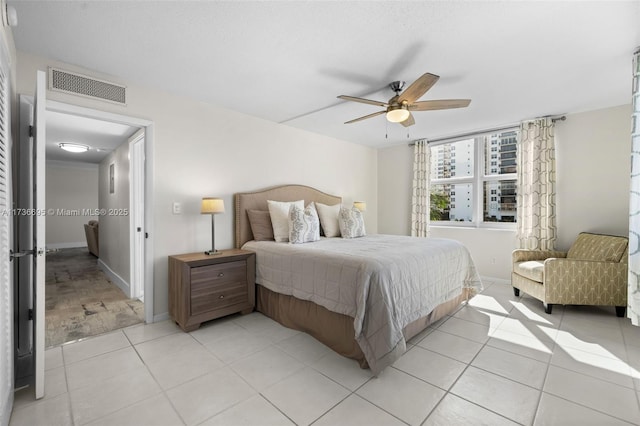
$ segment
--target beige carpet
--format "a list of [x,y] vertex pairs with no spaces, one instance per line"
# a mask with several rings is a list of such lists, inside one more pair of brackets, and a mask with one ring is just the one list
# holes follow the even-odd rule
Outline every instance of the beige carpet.
[[96,335],[143,322],[144,308],[142,301],[129,299],[97,266],[97,258],[89,253],[86,248],[72,248],[48,253],[46,259],[46,287],[45,291],[46,301],[46,330],[45,345],[49,347],[90,336]]

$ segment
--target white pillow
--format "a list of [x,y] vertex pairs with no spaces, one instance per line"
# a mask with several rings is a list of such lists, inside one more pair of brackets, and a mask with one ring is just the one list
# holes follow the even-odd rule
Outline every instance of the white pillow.
[[283,202],[268,200],[267,202],[273,228],[274,238],[276,242],[287,242],[289,239],[289,231],[288,216],[290,205],[294,204],[304,210],[304,200],[300,200],[292,202]]
[[320,221],[325,237],[338,237],[341,235],[338,221],[338,217],[341,206],[342,205],[338,204],[331,206],[319,203],[314,203],[317,210]]
[[290,206],[288,222],[289,228],[289,243],[299,243],[312,242],[320,240],[320,223],[316,209],[313,202],[303,210],[294,204]]
[[362,213],[359,209],[355,208],[350,209],[342,207],[339,212],[339,216],[338,220],[342,238],[352,238],[365,236],[365,228]]

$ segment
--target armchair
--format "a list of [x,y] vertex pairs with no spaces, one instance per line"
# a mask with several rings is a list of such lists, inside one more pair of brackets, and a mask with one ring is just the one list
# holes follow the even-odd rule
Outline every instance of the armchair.
[[551,314],[553,304],[616,306],[617,317],[624,317],[627,303],[628,261],[628,238],[590,233],[581,233],[568,252],[518,249],[512,252],[512,283],[514,295],[518,297],[521,290],[533,297],[542,301],[547,314]]
[[96,220],[89,220],[88,224],[84,224],[85,234],[87,242],[88,249],[90,253],[99,258],[99,222]]

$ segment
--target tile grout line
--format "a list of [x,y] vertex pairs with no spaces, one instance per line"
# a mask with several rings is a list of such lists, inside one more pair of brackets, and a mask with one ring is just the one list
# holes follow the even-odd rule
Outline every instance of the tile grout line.
[[[161,386],[156,377],[150,369],[140,353],[127,334],[123,331],[125,337],[136,354],[146,369],[148,373],[152,378],[160,390],[160,392],[169,403],[172,409],[180,420],[185,425],[187,424],[185,420],[180,413],[176,408],[171,398],[167,395],[167,391]],[[149,397],[141,401],[139,401],[128,406],[136,405],[135,404],[146,400],[155,397],[157,394]],[[148,341],[157,340],[155,339],[151,339]],[[123,406],[120,410],[124,408]]]
[[[552,393],[544,391],[544,386],[546,383],[549,376],[549,371],[552,366],[556,368],[585,376],[592,379],[608,383],[617,387],[628,389],[627,387],[597,377],[560,366],[552,364],[552,358],[550,358],[548,365],[547,371],[543,385],[542,392],[540,400],[543,394],[546,394],[578,406],[583,407],[596,412],[605,416],[610,417],[623,422],[628,423],[627,421],[614,415],[573,400],[567,399],[566,397]],[[558,329],[559,332],[565,319],[566,310],[564,308],[561,320]],[[556,347],[561,348],[554,339],[554,344],[553,351],[555,352]],[[626,352],[626,343],[625,345],[625,354]],[[539,400],[538,406],[539,408],[540,401]],[[536,414],[537,416],[537,409]]]
[[[75,426],[75,418],[73,414],[74,413],[71,395],[71,391],[69,387],[69,383],[67,373],[67,365],[65,359],[64,350],[60,346],[60,352],[62,360],[64,372],[65,380],[65,384],[68,397],[68,403],[69,415],[72,425]],[[45,367],[46,370],[46,364]]]
[[[499,416],[515,423],[519,423],[518,422],[488,408],[475,403],[475,402],[467,400],[467,399],[461,396],[451,392],[451,388],[452,390],[456,384],[464,374],[472,365],[471,365],[478,355],[487,345],[489,341],[489,337],[484,343],[477,342],[467,338],[443,331],[440,331],[448,334],[476,343],[483,345],[469,361],[465,366],[465,367],[455,380],[453,382],[448,389],[443,389],[445,393],[438,402],[432,409],[421,423],[422,426],[435,411],[445,398],[450,394],[461,399]],[[449,318],[441,323],[434,331],[437,330],[439,331],[440,326],[446,323],[454,315],[448,315]],[[418,346],[420,342],[429,336],[429,334],[415,344]],[[462,309],[462,307],[454,312],[454,314]],[[466,303],[465,306],[471,306]],[[472,366],[476,369],[478,367]],[[430,384],[434,387],[436,385]],[[437,387],[441,390],[443,388]],[[408,375],[409,373],[404,372]],[[501,378],[502,376],[497,375]],[[461,319],[460,317],[456,319]],[[471,321],[466,321],[471,323]],[[490,374],[495,374],[494,372]],[[417,378],[419,380],[423,380],[418,378]],[[427,350],[429,349],[423,348]],[[459,360],[455,360],[459,362]],[[416,376],[410,375],[414,377]]]
[[[544,377],[536,405],[533,418],[532,417],[531,425],[535,424],[535,421],[538,415],[540,408],[540,406],[544,392],[544,389],[548,378],[552,360],[557,346],[557,343],[555,339],[552,339],[553,343],[551,350],[551,355],[547,362],[546,369]],[[559,324],[558,323],[558,332],[564,320],[565,310],[563,309]],[[558,337],[556,333],[556,339]]]
[[[466,401],[498,415],[511,421],[518,422],[514,420],[509,418],[486,407],[477,404],[464,398],[461,396],[451,392],[455,385],[470,367],[474,367],[491,374],[495,374],[497,376],[521,385],[526,386],[539,392],[538,401],[534,409],[531,424],[535,423],[535,418],[537,414],[539,409],[539,405],[542,397],[544,385],[549,368],[551,364],[552,355],[546,363],[547,364],[547,368],[545,372],[545,380],[539,389],[502,375],[471,365],[480,353],[485,347],[489,347],[494,349],[499,350],[529,359],[533,359],[533,358],[520,354],[513,352],[500,348],[496,348],[488,344],[491,337],[489,337],[482,345],[482,346],[466,366],[464,370],[460,374],[452,384],[438,404],[436,405],[423,422],[424,423],[431,416],[438,406],[446,396],[446,395],[451,394]],[[458,336],[452,333],[447,333],[461,338],[477,343],[479,343],[461,336]],[[503,321],[511,316],[513,309],[506,315],[508,316],[503,317]],[[564,308],[562,314],[558,330],[562,322],[562,318],[564,318]],[[553,349],[555,349],[556,343],[552,338],[553,343],[552,356],[553,354]],[[473,323],[473,321],[469,321],[462,318],[455,318]],[[518,301],[522,301],[522,296],[518,297]],[[446,321],[441,324],[435,329],[439,329],[440,325],[446,323]],[[440,331],[446,334],[446,331]],[[456,313],[462,309],[461,307]],[[415,344],[419,346],[419,342]],[[425,339],[423,338],[421,341]]]
[[[640,374],[638,374],[638,377],[634,377],[634,372],[635,368],[629,365],[630,371],[635,393],[636,393],[636,398],[638,405],[639,413],[640,411]],[[629,346],[627,342],[627,338],[623,330],[623,324],[620,320],[618,323],[621,331],[625,348],[625,352],[629,363],[632,358],[632,354],[630,352]],[[629,320],[629,318],[625,316],[624,320]],[[627,306],[627,310],[629,309]],[[640,325],[636,327],[640,327]]]
[[[451,390],[459,380],[462,375],[466,372],[471,365],[477,358],[480,352],[487,347],[495,348],[496,350],[504,351],[510,353],[528,358],[530,357],[507,350],[500,348],[496,348],[489,344],[490,339],[488,339],[483,343],[482,343],[480,348],[467,364],[460,374],[449,388],[449,390],[444,389],[445,393],[436,404],[423,421],[423,423],[428,419],[442,402],[446,396],[449,393],[470,403],[491,412],[504,418],[508,418],[487,408],[477,404],[472,401],[469,401],[455,394],[450,392],[450,388]],[[552,364],[552,359],[553,355],[559,347],[556,339],[552,339],[553,343],[552,350],[552,355],[546,363],[547,364],[543,382],[540,391],[537,403],[536,403],[534,415],[532,422],[533,424],[537,416],[540,408],[541,401],[543,394],[552,395],[558,398],[569,402],[595,411],[612,418],[618,418],[613,415],[599,411],[587,406],[547,392],[544,392],[544,387],[547,381],[550,376],[550,368]],[[357,394],[356,392],[364,386],[371,381],[372,378],[368,378],[365,382],[360,385],[354,390],[347,388],[349,392],[343,399],[334,405],[313,421],[312,423],[316,423],[320,419],[351,396],[355,394],[358,397],[363,399],[374,406],[393,416],[394,418],[398,418],[389,413],[380,407]],[[434,328],[430,333],[426,335],[422,338],[414,345],[412,345],[412,350],[416,346],[435,331],[437,330],[443,333],[455,336],[462,339],[467,340],[471,342],[479,343],[462,336],[455,335],[446,331],[438,330],[438,328]],[[306,364],[306,368],[307,367],[317,372],[325,377],[341,386],[346,388],[346,386],[342,385],[324,374],[320,371],[316,370],[311,364]],[[270,404],[270,405],[274,407],[286,417],[289,418],[289,417],[263,395],[259,391],[258,394]],[[69,394],[68,387],[68,378],[66,373],[67,371],[66,367],[67,367],[64,356],[64,352],[61,347],[61,351],[63,358],[63,364],[65,367],[65,381],[67,385],[67,391]],[[596,377],[576,371],[558,366],[554,365],[555,367],[569,371],[587,376],[595,379],[602,380]],[[136,351],[137,356],[141,359],[141,356],[136,349],[134,345],[128,335],[123,331],[128,342],[129,346],[133,346]],[[561,319],[560,324],[556,330],[560,330],[560,328],[564,322],[566,313],[563,308],[561,315]],[[443,389],[430,383],[423,380],[409,373],[399,370],[410,376],[422,381],[438,388]],[[525,386],[530,386],[504,376],[497,374],[497,375],[513,382],[521,384]],[[637,398],[636,399],[640,398],[640,394],[638,392],[638,388],[634,380],[634,388],[632,389],[636,394]],[[627,339],[623,340],[626,354],[629,359],[629,348],[626,342]],[[435,353],[439,355],[447,356],[431,350],[423,347],[420,348]],[[198,339],[193,336],[190,336],[195,340],[202,346],[205,346]],[[181,418],[179,414],[173,405],[170,400],[169,400],[174,410],[180,419]],[[228,407],[228,408],[216,414],[211,417],[214,417],[232,407]],[[457,318],[468,322],[478,324],[472,321],[469,321],[461,318]],[[159,384],[151,372],[149,372],[156,382],[159,386]],[[438,326],[444,325],[449,318],[448,318]],[[479,367],[473,366],[473,367],[485,371],[489,371],[483,369]],[[166,393],[160,385],[160,388],[166,397]],[[622,325],[618,322],[618,328],[621,329]],[[509,318],[511,315],[511,311],[508,316],[504,318]],[[151,339],[149,341],[155,340],[162,337]],[[272,342],[271,346],[278,346]],[[238,402],[232,406],[237,406],[240,402]],[[70,411],[71,418],[73,423],[73,417]],[[69,397],[69,403],[71,406],[71,400]],[[126,407],[121,407],[118,411],[125,408]],[[215,354],[211,353],[211,355],[215,357]],[[454,360],[454,358],[446,357]],[[145,363],[145,365],[148,370],[148,367]],[[455,312],[457,312],[461,309],[459,309]],[[397,368],[391,367],[397,370]],[[488,372],[492,374],[496,374],[494,373]],[[69,364],[73,365],[74,363]],[[295,356],[291,355],[295,358]],[[89,357],[88,359],[93,357]],[[459,362],[459,360],[455,360]],[[401,421],[403,420],[397,419]],[[619,419],[623,421],[625,420]],[[624,333],[623,336],[624,339]],[[143,362],[144,365],[144,359]]]
[[[102,416],[90,420],[83,424],[87,424],[105,418],[118,412],[122,410],[152,398],[160,394],[160,393],[149,396],[141,400],[129,403],[121,407],[114,411],[107,413]],[[120,329],[125,336],[130,346],[134,351],[145,367],[148,370],[148,368],[135,349],[127,335]],[[98,356],[114,352],[119,350],[128,349],[125,347],[112,351],[104,352],[106,353],[98,355],[85,359],[90,359]],[[157,382],[157,381],[150,371],[148,371],[151,377],[152,377],[162,392],[162,389]],[[75,425],[75,421],[72,416],[72,420]],[[65,371],[65,379],[66,377],[66,369]],[[182,419],[178,414],[178,416],[182,421]],[[71,404],[71,398],[69,398],[70,402]],[[70,396],[70,390],[69,393]]]

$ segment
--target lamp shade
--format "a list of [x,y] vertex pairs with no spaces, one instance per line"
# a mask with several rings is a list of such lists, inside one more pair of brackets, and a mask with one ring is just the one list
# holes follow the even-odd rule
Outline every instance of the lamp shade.
[[362,212],[366,211],[366,202],[356,201],[353,204],[353,206]]
[[216,214],[225,212],[224,203],[223,199],[206,197],[202,199],[201,210],[201,214]]

